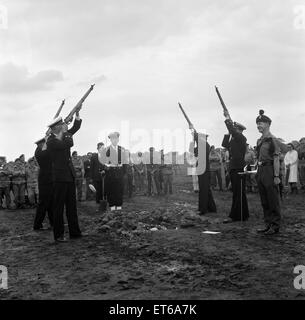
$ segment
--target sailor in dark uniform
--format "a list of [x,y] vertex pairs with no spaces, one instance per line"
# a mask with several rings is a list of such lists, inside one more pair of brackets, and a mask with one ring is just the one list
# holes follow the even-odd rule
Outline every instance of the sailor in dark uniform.
[[277,139],[270,132],[271,119],[264,115],[264,111],[260,110],[259,115],[256,120],[258,130],[262,135],[260,139],[258,139],[256,148],[258,163],[258,169],[257,178],[258,188],[264,213],[265,228],[257,230],[258,233],[263,233],[266,235],[272,235],[278,233],[280,228],[281,213],[280,212],[279,185],[281,181],[279,177],[280,173],[280,148]]
[[65,206],[69,230],[70,239],[77,238],[82,236],[79,226],[77,213],[76,198],[75,171],[72,162],[70,149],[74,144],[72,136],[80,129],[82,121],[77,111],[73,127],[69,130],[67,130],[67,125],[63,122],[61,117],[54,120],[48,127],[52,129],[52,133],[47,142],[47,148],[50,153],[52,161],[52,175],[54,186],[53,226],[54,238],[56,242],[66,242],[64,235],[64,219],[63,215]]
[[99,158],[100,162],[104,165],[106,170],[105,183],[106,190],[107,196],[107,200],[111,211],[118,211],[122,210],[123,201],[124,183],[124,175],[128,162],[128,158],[124,148],[118,145],[120,133],[116,132],[111,132],[108,137],[111,141],[111,145],[104,150],[99,154]]
[[224,220],[224,223],[228,223],[238,221],[244,221],[248,220],[249,216],[248,204],[246,194],[246,175],[242,174],[238,174],[244,172],[245,162],[245,156],[247,148],[246,138],[243,134],[243,131],[247,129],[242,124],[232,121],[228,112],[224,111],[224,115],[226,118],[225,123],[229,132],[230,133],[225,135],[223,141],[221,145],[229,151],[229,156],[230,160],[229,165],[229,172],[231,183],[233,195],[231,210],[228,219]]
[[46,142],[45,138],[36,141],[37,147],[35,153],[35,157],[39,166],[38,186],[39,192],[39,199],[34,222],[34,230],[45,230],[43,222],[47,212],[51,228],[53,225],[53,193],[52,170],[52,162],[50,153],[46,146]]
[[193,132],[194,144],[194,151],[192,152],[197,159],[196,174],[198,176],[199,192],[199,197],[198,210],[200,215],[203,215],[207,213],[216,213],[217,211],[216,206],[211,189],[210,182],[210,166],[209,162],[210,146],[207,140],[208,135],[201,133]]

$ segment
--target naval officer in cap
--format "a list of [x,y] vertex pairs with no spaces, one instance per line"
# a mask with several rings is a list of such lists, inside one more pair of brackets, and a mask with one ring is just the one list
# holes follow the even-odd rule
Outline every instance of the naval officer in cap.
[[105,182],[106,187],[107,199],[111,211],[119,211],[122,209],[123,199],[123,180],[124,174],[126,170],[126,166],[128,163],[128,158],[126,152],[124,148],[118,145],[120,136],[119,132],[111,132],[108,137],[111,141],[111,145],[102,151],[99,155],[99,160],[101,164],[105,166],[106,171]]
[[260,139],[258,139],[256,148],[258,163],[257,183],[263,209],[264,213],[265,228],[257,230],[258,233],[263,233],[266,235],[273,235],[279,232],[281,216],[280,211],[279,189],[279,185],[281,181],[279,177],[280,173],[280,150],[277,139],[270,133],[271,119],[265,115],[263,110],[259,110],[259,115],[256,119],[256,122],[258,130],[262,135]]
[[66,213],[68,224],[70,238],[78,238],[82,236],[79,226],[77,212],[76,199],[75,172],[71,158],[71,148],[74,144],[72,136],[80,129],[82,121],[79,116],[79,109],[76,113],[76,117],[72,128],[68,130],[67,123],[63,122],[61,117],[55,119],[48,127],[53,131],[47,141],[47,148],[51,154],[52,168],[52,177],[54,185],[53,210],[53,226],[54,238],[56,242],[66,242],[64,235],[64,219],[63,215],[64,211],[64,207],[66,207]]
[[228,223],[238,221],[245,221],[249,218],[249,214],[248,205],[245,188],[246,185],[245,180],[246,176],[238,173],[244,172],[245,162],[245,156],[247,147],[246,138],[243,134],[243,131],[247,129],[242,124],[232,121],[228,112],[224,110],[225,121],[229,134],[225,134],[223,141],[221,145],[229,151],[229,172],[232,188],[233,195],[232,204],[230,212],[228,219],[224,220],[224,223]]
[[35,143],[37,146],[35,153],[35,157],[39,166],[38,186],[39,192],[39,196],[38,205],[36,210],[36,214],[34,222],[34,230],[46,230],[43,226],[43,222],[47,212],[48,215],[50,226],[53,227],[53,193],[52,170],[52,162],[50,153],[46,146],[46,139],[42,138]]

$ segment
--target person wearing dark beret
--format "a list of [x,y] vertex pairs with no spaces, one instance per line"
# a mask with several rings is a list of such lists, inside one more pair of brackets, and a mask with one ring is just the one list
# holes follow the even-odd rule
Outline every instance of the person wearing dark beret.
[[266,235],[273,235],[279,232],[281,216],[280,210],[279,189],[279,185],[281,181],[279,176],[280,174],[280,149],[276,137],[270,133],[270,127],[272,122],[270,118],[264,114],[264,110],[260,110],[259,115],[256,119],[256,122],[258,130],[262,135],[260,139],[258,139],[256,149],[258,162],[257,183],[264,214],[265,227],[257,230],[258,233],[262,233]]
[[243,131],[247,128],[241,124],[237,122],[233,122],[230,117],[229,113],[225,110],[224,115],[226,119],[225,123],[229,133],[225,135],[223,141],[221,145],[229,151],[229,172],[233,194],[231,210],[228,219],[224,220],[224,223],[227,223],[239,221],[244,221],[248,220],[249,216],[248,204],[247,200],[246,191],[246,175],[240,175],[239,173],[244,171],[245,164],[245,156],[247,148],[247,140],[243,133]]

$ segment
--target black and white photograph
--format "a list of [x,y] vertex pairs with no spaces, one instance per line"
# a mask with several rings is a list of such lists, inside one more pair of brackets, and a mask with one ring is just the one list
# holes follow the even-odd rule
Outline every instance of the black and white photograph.
[[[91,0],[83,1],[61,0],[0,0],[0,300],[95,300],[109,304],[104,310],[105,320],[120,316],[156,319],[161,316],[203,319],[202,301],[297,300],[305,300],[305,0]],[[149,308],[140,305],[150,301]]]

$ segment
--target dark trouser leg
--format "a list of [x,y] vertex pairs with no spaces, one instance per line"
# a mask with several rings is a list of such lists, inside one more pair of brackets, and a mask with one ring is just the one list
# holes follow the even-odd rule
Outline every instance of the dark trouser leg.
[[96,190],[96,203],[99,204],[101,199],[103,198],[103,190],[102,181],[98,180],[95,180],[93,183]]
[[39,188],[39,200],[36,212],[36,214],[34,222],[34,229],[38,229],[42,227],[42,224],[45,218],[46,213],[48,212],[48,216],[49,220],[51,226],[53,226],[53,210],[52,206],[53,204],[52,200],[53,196],[53,185],[51,184],[41,185],[40,183]]
[[80,201],[82,200],[82,184],[83,180],[81,179],[76,179],[75,181],[77,193],[77,200]]
[[107,196],[107,200],[109,205],[109,207],[111,207],[115,206],[115,196],[114,191],[115,193],[114,186],[114,179],[111,170],[107,173],[105,181],[106,185]]
[[[231,210],[229,217],[234,221],[240,221],[241,219],[241,213],[242,215],[242,220],[244,221],[248,219],[249,217],[248,203],[247,200],[245,188],[246,180],[245,175],[238,175],[238,172],[240,172],[244,170],[242,169],[238,170],[231,170],[230,173],[230,177],[232,186],[233,196]],[[241,188],[241,180],[242,182],[242,191]],[[241,203],[242,205],[242,214],[241,211]]]
[[15,206],[18,208],[20,205],[19,187],[19,185],[15,184],[13,184],[12,189],[13,189],[14,199]]
[[224,189],[222,187],[222,182],[221,169],[218,169],[216,172],[217,182],[219,187],[219,191],[220,190]]
[[215,171],[210,171],[210,184],[212,188],[215,188],[217,186],[216,173]]
[[164,180],[164,194],[167,194],[169,189],[169,175],[166,174],[163,176]]
[[9,187],[5,187],[4,189],[4,193],[6,200],[6,207],[9,208],[11,207],[11,202],[10,189]]
[[25,195],[26,185],[27,184],[23,183],[19,186],[20,198],[20,204],[23,205],[25,204]]
[[0,207],[4,206],[3,205],[3,202],[4,188],[0,187]]
[[167,175],[167,180],[169,192],[169,194],[172,194],[173,192],[172,187],[173,179],[173,175],[171,174],[169,175]]
[[131,198],[133,193],[133,179],[132,175],[128,175],[128,194],[129,198]]
[[158,196],[159,194],[160,196],[161,190],[160,179],[160,175],[158,171],[156,171],[153,176],[154,181],[156,186]]
[[210,179],[209,172],[205,172],[204,174],[198,176],[199,186],[199,211],[203,214],[207,213],[208,212],[216,212],[216,205],[213,198],[212,192],[210,188]]
[[124,193],[123,184],[123,177],[121,173],[119,173],[115,180],[115,206],[122,206],[123,204],[123,191]]
[[273,166],[259,167],[258,178],[258,183],[259,191],[264,212],[265,223],[267,227],[273,225],[276,229],[280,227],[280,219],[281,221],[280,209],[279,192],[278,187],[274,185],[274,179]]
[[147,191],[148,195],[151,195],[152,183],[152,176],[150,172],[148,172],[147,175],[148,189]]
[[53,228],[54,238],[55,240],[59,238],[60,237],[64,236],[64,217],[63,219],[64,208],[68,191],[68,184],[70,183],[61,182],[63,183],[55,183],[54,186],[53,218]]
[[70,236],[77,236],[81,234],[81,232],[79,226],[77,213],[76,196],[76,192],[75,183],[71,182],[67,184],[67,190],[65,199],[66,209],[66,213],[68,224],[69,232]]

